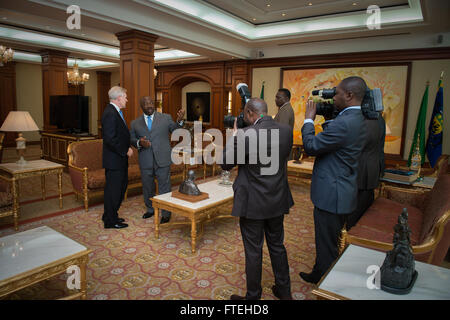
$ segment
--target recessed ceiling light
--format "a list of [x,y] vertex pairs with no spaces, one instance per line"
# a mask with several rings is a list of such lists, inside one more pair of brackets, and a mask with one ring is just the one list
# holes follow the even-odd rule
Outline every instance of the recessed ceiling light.
[[269,7],[272,5],[268,4],[265,6]]
[[286,13],[282,13],[282,16],[286,16]]
[[354,6],[356,6],[358,4],[355,2],[351,4]]
[[310,3],[308,3],[308,6],[312,6],[313,5],[310,1]]
[[253,21],[256,21],[256,18],[252,18]]

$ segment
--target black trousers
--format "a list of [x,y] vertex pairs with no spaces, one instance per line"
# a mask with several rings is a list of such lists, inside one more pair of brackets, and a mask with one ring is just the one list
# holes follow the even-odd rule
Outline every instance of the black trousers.
[[113,224],[117,223],[118,217],[118,212],[122,202],[124,198],[125,192],[127,188],[128,182],[128,168],[116,170],[110,169],[105,169],[105,177],[104,202],[104,211],[102,219],[105,224]]
[[347,219],[348,214],[336,214],[325,211],[314,206],[315,243],[316,245],[316,258],[313,272],[317,273],[321,276],[323,276],[337,258],[339,254],[338,245],[338,241],[341,234],[341,231]]
[[349,230],[355,225],[364,214],[369,207],[371,206],[374,201],[374,190],[372,189],[364,190],[360,189],[358,191],[357,208],[354,213],[353,213],[348,217],[347,224],[347,228],[345,229]]
[[240,228],[244,246],[246,267],[245,267],[247,287],[246,299],[252,300],[261,298],[262,290],[261,284],[264,235],[266,239],[273,271],[275,278],[275,283],[279,291],[282,296],[291,296],[291,288],[287,255],[285,247],[283,243],[284,239],[284,227],[283,225],[284,215],[275,218],[260,220],[249,219],[242,217],[240,219]]
[[[141,169],[141,178],[143,185],[143,194],[145,203],[147,208],[147,212],[154,212],[151,199],[155,194],[155,185],[154,178],[156,177],[158,185],[159,194],[163,194],[171,191],[170,170],[170,165],[165,167],[156,167],[149,169]],[[171,213],[163,209],[160,213],[161,217],[170,217]]]

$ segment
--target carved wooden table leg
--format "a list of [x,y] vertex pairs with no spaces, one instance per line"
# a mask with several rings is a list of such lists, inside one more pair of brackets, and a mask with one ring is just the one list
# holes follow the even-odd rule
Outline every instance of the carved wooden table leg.
[[14,178],[12,180],[13,204],[13,211],[14,227],[15,231],[18,231],[19,208],[19,181]]
[[59,195],[59,199],[60,209],[64,208],[63,207],[63,203],[62,190],[62,168],[59,172],[58,170],[58,183]]
[[80,269],[80,286],[81,298],[82,300],[86,300],[87,296],[87,283],[86,276],[87,262],[88,258],[87,256],[82,259],[81,258]]
[[155,232],[155,238],[158,239],[159,237],[159,222],[160,224],[159,215],[159,208],[155,207],[154,208],[154,216]]
[[42,195],[42,199],[45,200],[45,175],[43,174],[41,174],[41,187]]
[[195,218],[191,218],[191,247],[192,253],[195,253],[196,249],[196,236],[197,238],[196,223]]

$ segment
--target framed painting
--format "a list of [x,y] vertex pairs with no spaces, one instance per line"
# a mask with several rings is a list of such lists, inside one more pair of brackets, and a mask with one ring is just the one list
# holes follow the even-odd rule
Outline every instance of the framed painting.
[[[384,64],[333,66],[324,66],[301,68],[281,68],[281,87],[291,90],[291,103],[295,113],[294,138],[294,144],[302,145],[301,128],[303,124],[307,100],[312,97],[311,92],[316,89],[331,88],[335,87],[344,79],[350,76],[359,76],[364,79],[369,88],[380,88],[382,93],[384,109],[383,114],[386,124],[385,154],[392,156],[392,158],[402,158],[403,154],[406,126],[408,98],[409,94],[410,63],[401,63],[397,64]],[[321,125],[324,121],[323,116],[317,116],[315,122],[316,134],[323,130]]]

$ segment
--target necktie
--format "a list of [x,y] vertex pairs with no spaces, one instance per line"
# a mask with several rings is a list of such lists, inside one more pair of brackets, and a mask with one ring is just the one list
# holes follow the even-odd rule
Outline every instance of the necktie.
[[124,122],[125,122],[124,115],[123,117],[123,113],[120,109],[119,112]]
[[147,116],[147,123],[148,129],[150,132],[152,125],[152,120],[150,116]]

